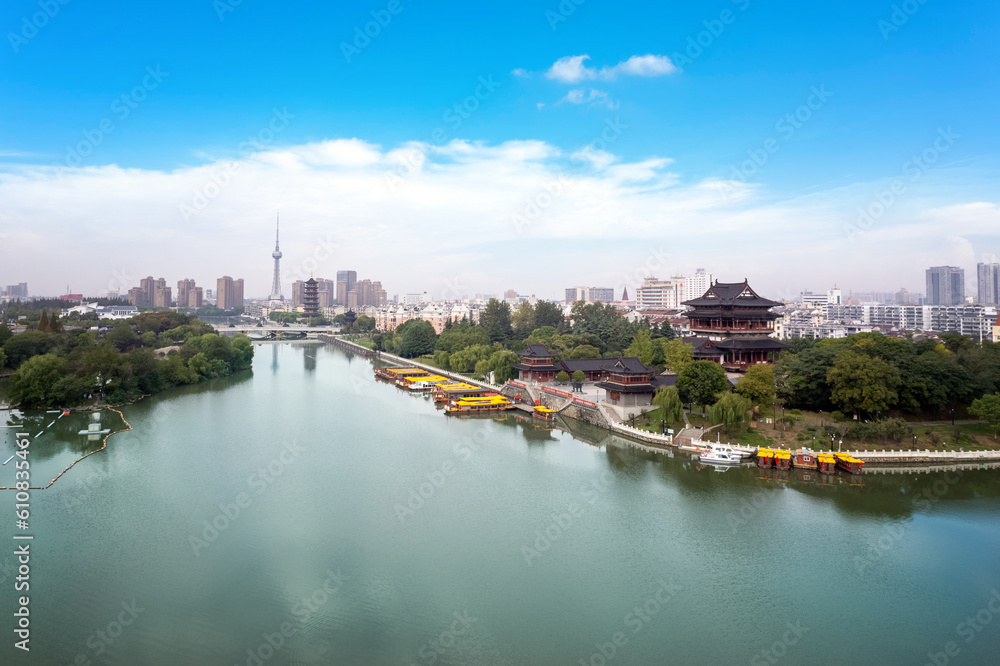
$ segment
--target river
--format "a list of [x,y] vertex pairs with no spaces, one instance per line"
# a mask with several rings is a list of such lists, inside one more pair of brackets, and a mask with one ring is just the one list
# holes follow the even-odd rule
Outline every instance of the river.
[[[31,493],[30,654],[14,648],[17,567],[13,491],[2,491],[6,546],[0,553],[0,596],[6,624],[0,654],[2,664],[545,664],[996,664],[1000,643],[1000,470],[778,479],[749,466],[719,473],[688,458],[641,454],[607,432],[575,422],[553,428],[513,416],[472,419],[446,417],[429,401],[373,379],[371,361],[319,343],[258,344],[252,371],[145,399],[122,410],[135,430],[112,437],[107,450],[85,459],[50,488]],[[30,414],[32,483],[42,485],[95,444],[79,434],[87,415]],[[15,451],[14,429],[3,428],[0,449],[5,460]],[[120,417],[105,411],[103,426],[121,428]],[[2,468],[2,486],[13,482],[13,461]]]

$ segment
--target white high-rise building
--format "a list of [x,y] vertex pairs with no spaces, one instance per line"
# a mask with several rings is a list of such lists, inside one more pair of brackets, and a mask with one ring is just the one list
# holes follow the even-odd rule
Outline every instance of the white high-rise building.
[[[685,288],[687,278],[675,276],[667,280],[660,280],[654,277],[645,278],[642,285],[636,291],[636,304],[639,309],[648,308],[681,309],[681,301],[687,300]],[[703,296],[704,292],[698,295]]]
[[695,274],[686,278],[685,287],[685,294],[683,300],[692,300],[700,297],[704,295],[715,280],[714,274],[708,273],[702,268],[697,268]]

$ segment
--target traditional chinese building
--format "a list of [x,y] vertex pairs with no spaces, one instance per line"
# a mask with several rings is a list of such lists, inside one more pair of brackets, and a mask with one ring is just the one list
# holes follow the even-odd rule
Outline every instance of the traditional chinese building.
[[701,297],[683,302],[692,309],[684,314],[689,319],[692,337],[684,339],[695,348],[694,359],[699,360],[712,360],[720,363],[727,370],[744,371],[753,364],[776,362],[781,350],[790,346],[771,337],[775,330],[774,322],[781,316],[771,312],[771,308],[782,304],[760,297],[745,280],[741,283],[723,283],[716,281]]
[[620,357],[615,361],[604,361],[604,370],[607,378],[595,385],[606,391],[607,401],[616,406],[627,407],[651,405],[653,396],[656,390],[653,381],[656,370],[646,366],[634,357]]
[[530,381],[539,382],[547,382],[552,381],[557,373],[564,368],[553,363],[554,354],[541,344],[531,344],[521,353],[522,363],[512,366],[520,372],[520,378]]
[[319,317],[319,311],[318,282],[311,276],[309,280],[305,283],[302,296],[303,311],[307,317]]

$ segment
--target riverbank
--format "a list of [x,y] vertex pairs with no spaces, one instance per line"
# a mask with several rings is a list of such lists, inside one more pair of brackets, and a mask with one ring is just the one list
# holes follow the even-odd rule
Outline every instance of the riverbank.
[[[672,454],[679,446],[687,444],[699,445],[700,441],[680,434],[676,437],[654,433],[627,425],[616,420],[616,414],[604,403],[588,403],[584,405],[575,405],[571,395],[549,388],[537,389],[522,382],[513,381],[502,386],[478,380],[388,353],[375,351],[337,336],[321,335],[320,339],[349,351],[378,360],[420,368],[430,372],[493,390],[497,392],[527,391],[532,398],[570,418],[576,418],[623,436],[634,443],[634,448],[656,454]],[[843,450],[869,464],[895,468],[922,467],[937,465],[970,465],[1000,462],[1000,450],[946,451],[884,448],[880,450]],[[775,447],[781,450],[794,451],[798,446]],[[837,453],[837,451],[820,451],[816,453]],[[747,450],[756,450],[756,446]]]

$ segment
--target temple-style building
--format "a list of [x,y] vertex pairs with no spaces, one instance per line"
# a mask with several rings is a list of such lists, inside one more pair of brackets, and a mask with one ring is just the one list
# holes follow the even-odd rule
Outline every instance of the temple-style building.
[[656,369],[645,366],[636,357],[619,357],[616,361],[606,360],[604,366],[606,379],[596,384],[597,387],[606,390],[607,399],[612,405],[624,407],[647,406],[652,405],[652,398],[656,390],[652,379],[656,374]]
[[692,335],[683,339],[695,348],[694,359],[699,360],[712,360],[721,364],[726,370],[743,372],[756,363],[776,363],[781,350],[790,347],[770,336],[774,333],[774,321],[781,316],[771,312],[771,308],[782,304],[761,297],[751,288],[746,279],[741,283],[723,283],[716,281],[701,297],[683,302],[692,309],[683,315],[688,318]]
[[552,363],[555,355],[542,344],[531,344],[524,351],[519,352],[522,358],[522,363],[512,366],[519,371],[521,379],[536,382],[547,382],[552,381],[557,373],[564,369]]
[[311,275],[310,278],[305,284],[303,289],[302,300],[304,314],[309,317],[319,317],[319,310],[318,283]]

